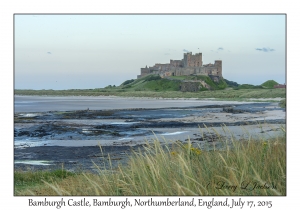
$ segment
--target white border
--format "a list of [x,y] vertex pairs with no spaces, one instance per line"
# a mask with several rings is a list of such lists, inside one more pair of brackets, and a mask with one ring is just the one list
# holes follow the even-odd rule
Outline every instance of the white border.
[[[287,66],[289,70],[287,73],[287,106],[287,132],[288,149],[287,197],[242,197],[243,200],[272,200],[274,204],[273,209],[281,209],[285,207],[291,207],[298,206],[298,194],[296,174],[298,170],[298,161],[295,155],[299,145],[296,133],[298,126],[296,119],[299,115],[298,110],[293,108],[297,106],[297,98],[292,97],[299,95],[295,93],[299,88],[299,78],[297,78],[299,70],[296,54],[299,46],[299,13],[296,1],[280,1],[282,2],[256,0],[248,1],[241,1],[237,0],[233,1],[208,1],[202,2],[193,0],[187,1],[161,1],[153,0],[148,2],[135,0],[119,1],[81,1],[75,0],[71,1],[53,0],[49,1],[31,0],[17,0],[11,1],[5,0],[0,2],[1,44],[1,94],[3,97],[0,116],[4,116],[1,121],[1,133],[3,134],[1,140],[1,151],[2,165],[1,170],[2,174],[1,179],[1,207],[4,209],[28,209],[28,197],[13,197],[13,141],[13,45],[13,14],[16,13],[287,13]],[[50,197],[49,200],[57,200],[59,197]]]

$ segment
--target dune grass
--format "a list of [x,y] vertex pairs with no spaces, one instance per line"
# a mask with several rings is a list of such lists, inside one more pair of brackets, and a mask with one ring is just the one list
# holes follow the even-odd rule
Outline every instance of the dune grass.
[[286,99],[284,99],[279,102],[279,106],[282,108],[286,108]]
[[[185,143],[177,142],[162,142],[158,139],[154,139],[154,143],[147,143],[143,150],[136,151],[131,154],[127,165],[121,165],[117,168],[112,168],[108,170],[103,170],[99,169],[99,174],[83,173],[67,176],[63,179],[54,179],[49,181],[43,177],[39,177],[42,183],[33,187],[21,188],[15,189],[15,195],[94,195],[119,196],[166,195],[170,196],[175,195],[248,195],[286,195],[286,145],[285,128],[282,126],[282,135],[268,139],[261,138],[259,139],[250,138],[242,140],[238,140],[233,137],[229,138],[219,137],[218,142],[222,144],[218,148],[214,147],[209,150],[200,145],[193,144],[190,142]],[[26,172],[22,174],[25,176]]]
[[281,88],[275,89],[244,89],[236,90],[232,89],[224,90],[206,91],[194,92],[168,91],[156,91],[130,90],[122,89],[113,88],[109,89],[71,90],[15,90],[14,95],[33,95],[72,96],[110,96],[133,97],[139,97],[162,98],[199,98],[197,99],[213,98],[227,100],[246,100],[250,98],[278,98],[276,97],[286,98],[286,89]]
[[14,173],[14,182],[15,190],[17,191],[26,189],[30,188],[33,189],[38,186],[44,184],[45,181],[50,182],[59,181],[66,178],[66,177],[75,176],[75,174],[71,172],[69,172],[63,169],[63,166],[62,169],[55,170],[51,171],[26,171],[16,170]]

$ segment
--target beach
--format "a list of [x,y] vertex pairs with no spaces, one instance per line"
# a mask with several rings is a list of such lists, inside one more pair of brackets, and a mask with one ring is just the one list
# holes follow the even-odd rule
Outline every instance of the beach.
[[[29,170],[34,169],[49,169],[63,166],[69,170],[97,170],[96,164],[99,168],[107,166],[108,160],[112,161],[112,166],[116,168],[118,164],[125,164],[132,151],[142,148],[146,142],[151,142],[155,139],[168,144],[177,141],[185,142],[189,141],[193,144],[200,146],[209,145],[208,149],[219,144],[220,136],[228,138],[246,139],[250,136],[268,138],[281,134],[285,124],[286,115],[285,110],[279,107],[277,102],[245,102],[185,99],[167,99],[104,97],[86,97],[72,96],[68,97],[38,96],[15,96],[14,153],[15,169]],[[101,144],[102,155],[100,149]]]

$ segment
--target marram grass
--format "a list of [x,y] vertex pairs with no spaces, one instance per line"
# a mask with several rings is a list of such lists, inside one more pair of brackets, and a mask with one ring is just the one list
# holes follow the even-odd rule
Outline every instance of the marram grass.
[[250,138],[246,140],[224,139],[218,139],[224,142],[222,148],[210,150],[204,150],[200,147],[189,142],[185,144],[178,142],[172,144],[162,143],[156,138],[152,144],[148,143],[143,150],[135,151],[130,157],[127,165],[120,165],[117,169],[105,170],[99,170],[99,174],[84,173],[66,177],[66,178],[49,181],[42,180],[42,184],[22,189],[15,190],[15,195],[94,195],[119,196],[166,195],[170,196],[175,195],[225,195],[230,196],[247,195],[286,195],[286,141],[284,128],[282,135],[271,139],[254,139]]
[[162,98],[199,98],[197,99],[213,98],[227,100],[235,100],[233,101],[245,100],[251,98],[278,98],[276,97],[286,98],[286,89],[282,88],[274,89],[243,89],[237,90],[231,89],[225,90],[205,91],[195,92],[191,92],[171,91],[172,89],[171,87],[169,91],[148,91],[140,89],[128,89],[113,88],[111,89],[103,89],[69,90],[17,90],[19,89],[14,90],[14,95],[36,95],[69,96],[110,96],[133,97],[139,97]]

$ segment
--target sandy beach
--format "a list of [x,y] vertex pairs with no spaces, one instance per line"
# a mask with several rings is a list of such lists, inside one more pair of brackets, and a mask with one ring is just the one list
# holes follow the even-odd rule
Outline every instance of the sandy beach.
[[[127,158],[126,154],[130,153],[133,149],[142,148],[146,141],[150,142],[157,139],[163,143],[175,141],[190,142],[201,147],[201,145],[217,145],[220,137],[229,138],[246,139],[250,137],[263,138],[268,138],[278,135],[282,135],[285,124],[286,115],[285,110],[279,107],[277,102],[243,102],[184,99],[175,100],[165,99],[152,99],[109,97],[61,97],[15,96],[14,151],[15,169],[43,169],[60,167],[63,163],[68,170],[74,170],[80,168],[84,170],[96,170],[93,162],[98,161],[102,167],[109,152],[113,157],[112,162],[115,168],[119,163],[126,163]],[[99,144],[104,148],[105,154],[99,155]]]

